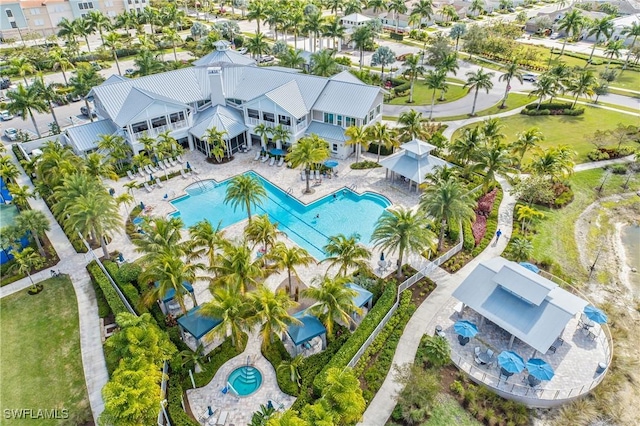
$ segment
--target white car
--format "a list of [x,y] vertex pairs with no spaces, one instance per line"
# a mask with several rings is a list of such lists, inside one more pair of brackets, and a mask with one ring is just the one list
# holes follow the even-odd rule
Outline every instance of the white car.
[[16,141],[18,136],[18,133],[16,129],[14,128],[6,128],[4,132],[5,137],[6,137],[11,141]]
[[524,81],[535,82],[537,81],[537,75],[529,73],[522,75],[522,78]]
[[12,119],[15,117],[7,110],[3,110],[5,111],[0,111],[0,117],[2,120],[3,121],[7,121]]

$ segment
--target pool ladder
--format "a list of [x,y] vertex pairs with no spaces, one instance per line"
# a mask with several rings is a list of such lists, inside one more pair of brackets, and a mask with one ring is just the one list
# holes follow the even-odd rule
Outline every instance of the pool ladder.
[[290,196],[291,194],[292,196],[293,188],[291,187],[289,187],[286,192],[286,194]]
[[350,189],[353,191],[356,191],[357,189],[357,184],[353,183],[355,184],[350,185],[349,188]]

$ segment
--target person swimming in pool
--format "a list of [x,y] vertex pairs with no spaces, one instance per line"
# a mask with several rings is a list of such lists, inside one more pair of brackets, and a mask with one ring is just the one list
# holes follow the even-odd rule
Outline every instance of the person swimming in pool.
[[319,219],[320,217],[320,215],[318,214],[316,214],[315,219]]

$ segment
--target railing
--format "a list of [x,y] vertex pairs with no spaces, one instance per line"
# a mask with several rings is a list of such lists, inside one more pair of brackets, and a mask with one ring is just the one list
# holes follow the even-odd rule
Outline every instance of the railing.
[[463,246],[463,241],[461,238],[461,241],[448,251],[444,254],[433,261],[433,263],[437,266],[439,266],[448,260],[460,251],[462,250]]
[[388,312],[357,352],[352,358],[347,365],[353,368],[372,342],[378,335],[386,324],[390,319],[393,314],[394,314],[398,307],[398,303],[397,300]]
[[132,132],[135,139],[146,136],[153,137],[163,132],[176,130],[187,127],[187,120],[178,121],[167,125],[164,125],[139,132]]

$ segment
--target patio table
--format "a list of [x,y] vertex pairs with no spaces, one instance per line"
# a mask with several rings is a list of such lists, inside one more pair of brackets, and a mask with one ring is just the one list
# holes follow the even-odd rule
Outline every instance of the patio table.
[[478,355],[478,358],[482,364],[488,364],[491,362],[492,358],[492,356],[491,356],[485,352],[483,352]]

